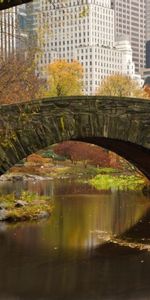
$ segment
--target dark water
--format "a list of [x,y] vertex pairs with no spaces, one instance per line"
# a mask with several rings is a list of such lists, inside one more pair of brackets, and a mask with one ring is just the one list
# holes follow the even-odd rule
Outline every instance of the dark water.
[[150,252],[126,247],[120,246],[111,242],[116,236],[121,238],[125,232],[129,239],[135,231],[139,234],[145,215],[147,224],[140,239],[149,243],[150,234],[148,217],[150,209],[150,199],[145,197],[142,193],[136,192],[102,191],[98,192],[84,185],[79,185],[69,182],[62,183],[45,181],[35,182],[30,181],[24,187],[20,183],[8,184],[4,184],[0,186],[0,192],[3,193],[14,190],[19,194],[22,188],[41,194],[48,194],[52,196],[55,206],[54,212],[49,220],[11,225],[0,223],[0,299],[5,300],[35,299],[40,300],[50,299],[79,300],[124,299],[142,299],[150,299]]

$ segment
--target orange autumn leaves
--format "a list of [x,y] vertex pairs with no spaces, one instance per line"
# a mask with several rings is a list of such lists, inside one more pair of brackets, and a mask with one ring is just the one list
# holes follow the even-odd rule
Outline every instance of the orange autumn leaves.
[[148,85],[145,85],[144,90],[147,95],[148,95],[148,98],[150,98],[150,85],[146,84]]
[[77,95],[81,95],[82,93],[82,86],[83,72],[83,68],[81,64],[77,61],[75,60],[71,62],[67,62],[66,60],[57,60],[48,65],[47,69],[49,90],[47,93],[48,96],[57,96],[59,97],[64,96]]
[[6,60],[0,59],[0,104],[7,104],[28,101],[41,98],[46,96],[49,97],[57,96],[59,97],[63,96],[78,95],[82,95],[82,85],[83,69],[81,64],[77,61],[68,62],[64,60],[58,60],[53,62],[47,66],[48,73],[47,74],[47,79],[43,80],[38,77],[35,73],[35,68],[34,59],[32,62],[32,57],[27,59],[19,56],[13,56],[13,55]]
[[16,56],[12,55],[12,56],[5,60],[1,58],[0,59],[0,104],[7,104],[20,102],[29,101],[36,98],[40,98],[40,93],[41,85],[44,83],[35,75],[35,71],[34,67],[33,62],[28,59],[22,58],[24,57]]

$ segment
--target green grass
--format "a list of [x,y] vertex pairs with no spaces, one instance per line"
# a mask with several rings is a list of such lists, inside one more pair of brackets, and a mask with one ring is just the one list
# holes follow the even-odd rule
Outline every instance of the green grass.
[[138,190],[143,188],[145,183],[145,179],[139,176],[133,175],[126,176],[128,175],[113,176],[107,175],[97,175],[92,179],[88,180],[88,183],[98,189],[102,189],[109,190],[107,189],[126,190]]
[[96,169],[98,170],[98,173],[105,174],[119,173],[120,171],[121,170],[109,167],[104,167],[106,168],[100,168]]
[[51,149],[48,150],[41,153],[41,156],[45,158],[52,158],[53,160],[60,161],[65,161],[67,158],[63,156],[59,155],[58,155]]

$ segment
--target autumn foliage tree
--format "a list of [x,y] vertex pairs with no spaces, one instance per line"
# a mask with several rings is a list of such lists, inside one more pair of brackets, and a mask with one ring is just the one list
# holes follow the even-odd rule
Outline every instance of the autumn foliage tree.
[[54,152],[60,155],[68,157],[73,162],[82,161],[84,164],[85,167],[88,163],[96,166],[100,166],[105,167],[109,166],[109,158],[108,151],[105,150],[100,147],[97,146],[92,144],[89,144],[81,142],[68,141],[59,144],[54,147]]
[[91,144],[77,141],[65,141],[54,146],[53,151],[57,154],[65,157],[71,160],[74,164],[78,162],[78,161],[82,162],[84,166],[91,165],[104,168],[105,167],[109,167],[117,169],[126,169],[130,168],[130,163],[125,160],[115,153],[107,150],[103,148],[96,145]]
[[130,77],[126,75],[114,74],[116,75],[111,75],[105,78],[104,80],[98,89],[97,92],[98,95],[114,96],[123,97],[136,97],[147,98],[147,94],[145,93],[144,89],[140,87],[138,83]]
[[57,60],[48,65],[48,72],[47,70],[48,75],[48,79],[49,91],[47,95],[52,96],[57,96],[59,97],[64,96],[77,95],[81,95],[82,93],[82,87],[83,69],[82,65],[77,61],[75,60],[71,62],[67,62],[66,60]]
[[33,99],[38,98],[41,96],[41,87],[42,87],[44,83],[35,75],[35,69],[33,63],[34,62],[29,59],[25,59],[23,56],[13,55],[12,56],[6,59],[1,58],[0,61],[0,104],[14,103],[18,102],[29,101]]

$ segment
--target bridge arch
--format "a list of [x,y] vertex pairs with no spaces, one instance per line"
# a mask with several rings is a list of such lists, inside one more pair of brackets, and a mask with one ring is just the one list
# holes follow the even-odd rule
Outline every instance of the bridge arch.
[[150,179],[150,101],[141,99],[97,96],[79,96],[77,97],[49,98],[31,102],[0,106],[0,173],[3,173],[20,160],[28,155],[52,144],[61,142],[67,140],[75,140],[89,142],[106,148],[117,153],[131,162],[136,166]]

